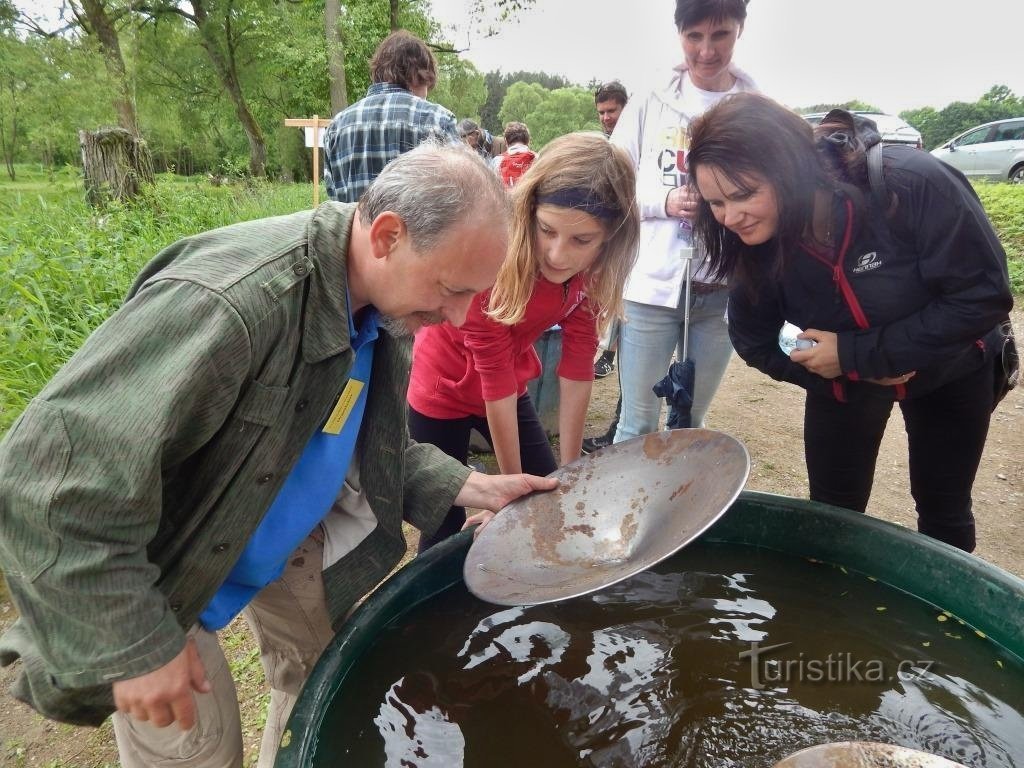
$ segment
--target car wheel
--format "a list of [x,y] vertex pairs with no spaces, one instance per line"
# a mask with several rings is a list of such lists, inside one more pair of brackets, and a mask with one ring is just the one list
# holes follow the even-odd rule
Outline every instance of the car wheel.
[[1010,183],[1024,184],[1024,163],[1012,168],[1009,174],[1008,179]]

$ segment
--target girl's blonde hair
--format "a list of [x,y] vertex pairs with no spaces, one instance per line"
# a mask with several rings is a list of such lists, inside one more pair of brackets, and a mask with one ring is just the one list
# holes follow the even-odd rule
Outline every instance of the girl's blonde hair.
[[488,315],[498,322],[513,325],[522,319],[540,271],[535,232],[535,214],[539,198],[571,191],[570,198],[583,198],[612,213],[611,218],[596,216],[605,226],[606,237],[600,255],[587,272],[585,285],[588,297],[599,311],[599,333],[613,319],[621,316],[624,284],[635,262],[640,220],[635,200],[635,172],[628,155],[597,132],[576,132],[557,138],[548,144],[513,190],[513,212],[509,251],[491,291]]

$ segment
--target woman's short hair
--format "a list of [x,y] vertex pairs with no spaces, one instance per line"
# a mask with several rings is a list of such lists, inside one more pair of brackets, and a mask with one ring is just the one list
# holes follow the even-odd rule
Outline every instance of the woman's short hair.
[[504,128],[504,138],[509,146],[515,143],[519,143],[528,145],[530,141],[530,133],[528,128],[525,123],[512,121],[506,124]]
[[708,20],[719,21],[731,19],[743,24],[746,18],[748,0],[677,0],[674,17],[676,28],[682,30]]
[[399,30],[390,34],[379,44],[370,61],[370,75],[372,83],[393,83],[408,90],[425,85],[429,90],[436,85],[437,77],[436,62],[432,53],[422,40],[405,30]]
[[513,189],[512,196],[513,211],[509,253],[499,273],[491,294],[488,314],[494,319],[510,325],[521,320],[540,272],[540,258],[535,237],[537,198],[565,191],[581,194],[614,214],[605,221],[606,238],[600,255],[588,271],[586,282],[587,295],[600,315],[598,319],[601,328],[622,313],[622,295],[626,279],[635,262],[640,220],[635,198],[635,174],[632,162],[625,151],[611,144],[603,134],[592,132],[575,132],[556,138],[547,145]]

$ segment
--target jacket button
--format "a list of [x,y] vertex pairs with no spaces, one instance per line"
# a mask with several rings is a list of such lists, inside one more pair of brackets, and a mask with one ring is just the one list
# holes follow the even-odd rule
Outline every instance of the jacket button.
[[217,554],[222,553],[229,548],[229,543],[219,543],[212,547],[213,553]]
[[307,274],[307,266],[303,263],[296,263],[292,269],[294,274],[298,276],[303,276]]
[[267,483],[273,479],[273,473],[268,472],[258,477],[256,482],[261,485]]
[[308,404],[308,400],[303,399],[298,401],[295,406],[295,412],[299,412],[304,411]]

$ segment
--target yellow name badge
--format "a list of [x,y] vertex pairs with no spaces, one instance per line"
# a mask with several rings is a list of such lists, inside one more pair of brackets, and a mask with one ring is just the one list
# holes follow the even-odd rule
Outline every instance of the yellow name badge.
[[335,435],[339,434],[352,411],[365,384],[357,379],[349,379],[344,390],[332,411],[322,431],[326,433]]

